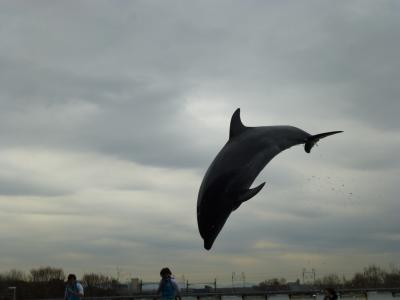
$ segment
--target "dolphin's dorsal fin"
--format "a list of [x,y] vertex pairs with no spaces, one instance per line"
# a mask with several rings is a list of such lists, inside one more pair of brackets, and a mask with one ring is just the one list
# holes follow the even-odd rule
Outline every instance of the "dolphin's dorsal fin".
[[253,197],[264,187],[265,183],[265,182],[262,183],[254,188],[245,190],[244,192],[239,195],[239,197],[235,203],[233,204],[232,211],[236,210],[242,203],[252,198]]
[[240,108],[238,108],[234,113],[232,116],[230,126],[230,132],[229,139],[234,138],[234,137],[239,135],[246,130],[247,127],[243,125],[243,124],[240,117]]

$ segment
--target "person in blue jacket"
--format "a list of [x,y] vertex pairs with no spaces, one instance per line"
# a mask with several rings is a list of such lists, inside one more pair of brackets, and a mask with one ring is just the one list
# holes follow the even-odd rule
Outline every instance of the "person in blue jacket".
[[80,298],[84,296],[84,291],[83,287],[77,280],[75,274],[69,274],[67,280],[66,288],[65,291],[64,300],[80,300],[82,299]]
[[162,300],[174,300],[177,298],[181,300],[180,291],[179,287],[175,281],[172,276],[172,273],[169,268],[165,267],[160,272],[161,279],[159,285],[157,292],[157,294],[161,294],[161,296]]

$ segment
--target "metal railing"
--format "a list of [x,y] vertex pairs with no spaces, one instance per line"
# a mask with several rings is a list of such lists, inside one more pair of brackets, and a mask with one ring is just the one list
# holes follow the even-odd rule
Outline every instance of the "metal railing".
[[[319,289],[311,289],[309,290],[288,290],[266,291],[247,291],[239,292],[241,291],[207,292],[184,292],[180,294],[183,299],[188,298],[200,300],[204,299],[211,300],[209,299],[221,300],[225,297],[237,297],[243,300],[254,298],[262,299],[266,300],[279,295],[287,295],[289,299],[317,299],[319,296],[319,300],[323,294],[323,290]],[[358,299],[363,298],[368,299],[368,293],[384,293],[391,294],[393,298],[400,299],[400,287],[396,288],[375,288],[353,289],[338,289],[339,299],[352,297],[350,298]],[[82,300],[157,300],[161,299],[160,296],[152,292],[147,293],[141,293],[129,295],[117,296],[86,297],[83,297]],[[64,300],[61,298],[47,298],[45,299],[33,299],[36,300]]]
[[[255,292],[248,291],[244,292],[234,291],[230,292],[226,291],[222,292],[206,292],[196,293],[198,292],[181,293],[181,298],[194,298],[198,300],[205,299],[214,299],[221,300],[225,297],[230,297],[234,296],[246,300],[246,298],[262,298],[266,300],[273,296],[282,295],[287,295],[289,299],[304,298],[316,299],[318,295],[322,295],[324,290],[318,289],[313,289],[311,290],[289,290],[267,291],[253,291]],[[368,293],[387,293],[392,295],[392,297],[400,298],[400,287],[396,288],[388,288],[344,289],[336,290],[341,297],[357,296],[361,296],[368,300]],[[159,300],[161,296],[151,293],[145,294],[137,294],[122,296],[89,297],[84,297],[83,300]]]

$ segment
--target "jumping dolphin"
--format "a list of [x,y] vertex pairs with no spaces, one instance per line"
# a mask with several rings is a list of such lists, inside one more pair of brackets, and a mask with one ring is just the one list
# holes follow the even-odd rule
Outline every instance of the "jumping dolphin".
[[335,131],[312,135],[298,128],[291,126],[273,126],[247,127],[242,124],[240,117],[240,109],[238,108],[231,117],[229,140],[217,155],[209,167],[200,186],[197,203],[197,217],[199,232],[204,241],[204,248],[209,250],[232,212],[238,208],[241,204],[255,196],[264,186],[265,182],[254,188],[250,188],[255,179],[272,158],[282,151],[298,144],[304,144],[305,152],[310,153],[312,147],[322,138],[338,133],[343,131]]

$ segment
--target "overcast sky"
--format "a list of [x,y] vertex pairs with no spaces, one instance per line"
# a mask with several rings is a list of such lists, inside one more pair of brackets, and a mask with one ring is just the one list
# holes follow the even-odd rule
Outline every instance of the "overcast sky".
[[[400,173],[400,2],[394,1],[159,1],[1,1],[0,13],[0,273],[14,268],[26,271],[41,266],[62,267],[66,273],[100,272],[116,277],[118,267],[121,278],[138,277],[148,281],[158,280],[159,269],[168,265],[179,279],[183,276],[191,281],[230,281],[232,272],[244,272],[248,281],[257,282],[273,277],[300,278],[303,268],[316,270],[318,277],[329,273],[350,276],[371,264],[400,267],[399,177]],[[228,138],[231,114],[240,106],[243,124],[251,126],[294,125],[312,134],[335,130],[345,132],[323,140],[308,154],[300,147],[294,147],[280,154],[267,166],[254,183],[268,182],[262,191],[232,214],[210,251],[205,250],[197,228],[196,211],[197,194],[205,171]]]

